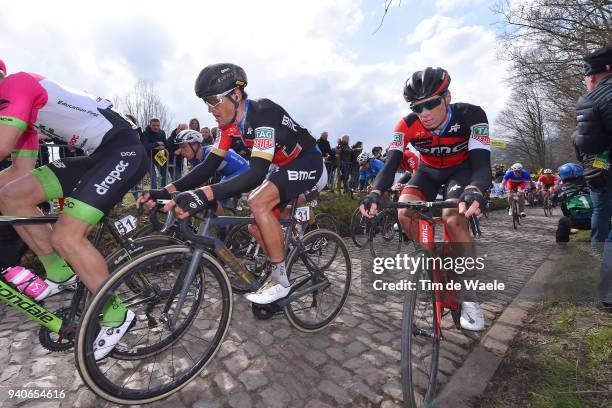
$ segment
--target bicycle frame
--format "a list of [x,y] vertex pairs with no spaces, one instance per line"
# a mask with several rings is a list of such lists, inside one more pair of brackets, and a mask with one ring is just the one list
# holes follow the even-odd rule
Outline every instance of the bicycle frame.
[[[66,329],[71,330],[75,328],[70,324],[74,319],[79,303],[84,300],[86,288],[80,280],[77,281],[77,288],[70,304],[71,313],[68,319],[62,319],[54,313],[45,308],[43,304],[37,302],[12,286],[0,278],[0,300],[6,303],[14,309],[28,317],[57,334],[62,334]],[[110,227],[111,222],[106,216],[101,219],[96,228],[92,243],[96,248],[101,240],[104,231],[108,230],[119,245],[124,248],[133,244],[130,239],[124,239],[115,229]],[[33,224],[44,224],[57,222],[59,216],[54,215],[32,217],[22,216],[0,216],[0,224],[22,225]]]

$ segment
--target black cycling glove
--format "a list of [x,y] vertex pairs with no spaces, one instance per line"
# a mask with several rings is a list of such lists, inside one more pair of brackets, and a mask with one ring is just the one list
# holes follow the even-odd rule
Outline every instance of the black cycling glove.
[[179,193],[174,199],[176,205],[191,216],[192,215],[208,208],[209,204],[208,200],[205,194],[202,189],[198,189]]
[[462,193],[459,198],[459,202],[463,202],[469,207],[475,201],[479,202],[479,207],[482,211],[486,206],[486,200],[482,194],[477,188],[473,187],[467,187]]
[[373,192],[371,192],[360,200],[360,204],[363,204],[365,209],[368,211],[370,210],[372,204],[376,204],[378,208],[379,205],[380,207],[381,202],[381,198],[380,194]]
[[171,194],[164,188],[160,189],[150,190],[148,192],[151,200],[162,199],[171,199]]

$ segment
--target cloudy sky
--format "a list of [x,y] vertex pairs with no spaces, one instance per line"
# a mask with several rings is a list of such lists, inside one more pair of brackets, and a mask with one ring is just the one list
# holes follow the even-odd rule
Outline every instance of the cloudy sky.
[[450,72],[453,100],[481,105],[487,113],[495,136],[494,122],[510,91],[505,83],[506,65],[497,59],[496,23],[499,19],[491,10],[495,0],[395,0],[379,31],[375,34],[384,10],[384,0],[286,0],[164,1],[107,1],[103,3],[80,1],[37,2],[35,9],[30,2],[7,0],[0,14],[0,58],[4,60],[9,72],[23,71],[36,72],[71,87],[109,98],[126,93],[140,79],[152,82],[177,123],[198,116],[202,125],[214,126],[214,120],[194,94],[193,84],[198,73],[208,63],[233,62],[244,67],[249,77],[248,93],[253,98],[267,97],[278,103],[316,136],[326,129],[333,144],[343,134],[351,135],[351,143],[361,139],[367,147],[388,144],[393,126],[409,111],[402,97],[403,83],[410,74],[427,66],[442,66]]

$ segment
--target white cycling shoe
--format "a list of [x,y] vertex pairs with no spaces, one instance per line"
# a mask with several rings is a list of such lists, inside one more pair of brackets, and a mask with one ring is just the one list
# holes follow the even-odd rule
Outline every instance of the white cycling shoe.
[[66,281],[59,283],[57,283],[48,279],[43,280],[49,287],[45,290],[45,294],[39,300],[39,301],[47,298],[63,291],[67,289],[75,289],[76,285],[77,277],[78,276],[74,275]]
[[136,315],[132,311],[128,309],[123,324],[118,327],[114,327],[102,326],[93,346],[95,360],[99,360],[107,356],[114,348],[121,339],[128,331]]
[[484,315],[478,303],[472,302],[462,302],[461,314],[460,321],[461,327],[466,330],[475,331],[482,331],[484,328]]
[[509,216],[512,216],[512,210],[513,209],[509,208],[508,213]]
[[274,302],[287,296],[291,290],[291,286],[285,287],[278,283],[273,282],[270,280],[262,286],[257,292],[246,295],[246,299],[252,303],[261,304],[269,304]]

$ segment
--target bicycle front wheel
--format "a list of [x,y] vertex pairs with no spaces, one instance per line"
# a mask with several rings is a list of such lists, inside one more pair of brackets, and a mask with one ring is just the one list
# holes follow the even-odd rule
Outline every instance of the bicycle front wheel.
[[287,262],[287,275],[294,285],[289,297],[304,290],[304,294],[290,303],[283,309],[289,322],[297,329],[304,332],[315,332],[321,330],[333,322],[346,302],[350,289],[352,273],[351,263],[347,246],[339,235],[329,230],[316,230],[304,236],[289,255]]
[[365,217],[360,213],[359,208],[357,208],[354,212],[351,218],[350,227],[350,231],[351,237],[356,246],[359,248],[366,244],[369,238],[369,232],[371,224],[371,220]]
[[403,232],[399,223],[396,210],[392,209],[385,209],[374,218],[371,225],[368,239],[370,252],[373,258],[382,257],[393,257],[400,252],[401,247],[404,240]]
[[432,282],[431,276],[426,269],[419,269],[411,277],[411,281],[415,283],[414,290],[407,290],[405,296],[402,320],[401,359],[401,380],[405,407],[423,407],[434,398],[437,376],[440,340],[439,336],[434,292],[429,289],[428,283]]
[[[193,251],[191,247],[180,245],[150,251],[124,265],[106,280],[87,307],[78,331],[75,349],[76,365],[83,381],[97,395],[109,401],[120,404],[144,404],[167,397],[182,388],[201,372],[219,349],[229,326],[232,309],[232,294],[229,281],[218,261],[206,253],[202,255],[194,279],[190,282],[185,302],[180,310],[176,310],[176,303]],[[97,362],[94,357],[93,344],[99,330],[99,318],[102,309],[112,293],[116,293],[127,308],[135,313],[135,326],[128,331],[108,357]],[[171,314],[163,313],[169,305]],[[132,285],[133,281],[141,282],[139,286]]]

